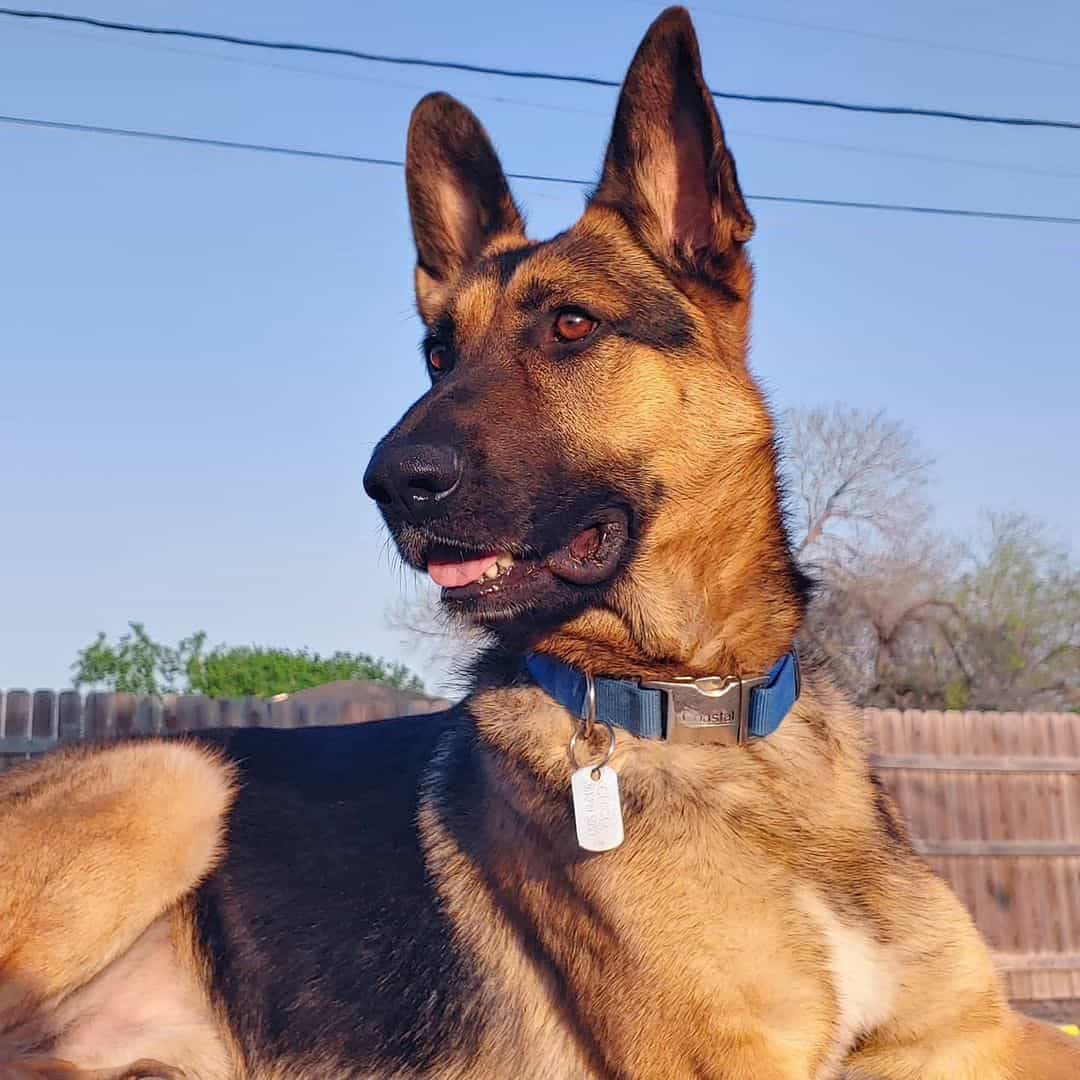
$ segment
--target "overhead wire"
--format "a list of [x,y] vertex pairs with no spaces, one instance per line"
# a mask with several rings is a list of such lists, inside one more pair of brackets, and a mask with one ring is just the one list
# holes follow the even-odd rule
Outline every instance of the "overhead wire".
[[[1080,171],[1049,169],[1026,165],[839,142],[758,131],[724,125],[728,139],[751,139],[879,157],[914,160],[1000,172],[1038,176],[1054,179],[1080,179]],[[393,80],[332,69],[303,66],[245,56],[237,56],[176,46],[153,40],[134,42],[139,47],[218,62],[246,65],[320,78],[343,80],[418,91],[428,89],[424,83]],[[610,111],[504,95],[469,91],[468,99],[557,113],[609,118]],[[88,39],[88,33],[49,26],[46,32]],[[653,0],[640,0],[649,4]]]
[[[597,76],[512,68],[453,60],[415,57],[372,52],[344,47],[275,40],[219,32],[150,25],[42,10],[0,7],[0,16],[80,24],[100,29],[137,34],[187,38],[253,48],[334,56],[368,62],[411,67],[420,67],[525,80],[557,82],[611,88],[620,87],[620,81]],[[714,98],[763,104],[780,104],[872,114],[943,119],[973,123],[1021,127],[1080,130],[1080,121],[976,113],[960,110],[860,103],[813,97],[723,91],[709,88]]]
[[[145,130],[0,114],[0,123],[72,133],[111,136],[179,144],[384,167],[404,168],[405,162],[398,159],[221,139]],[[842,208],[963,218],[1080,226],[1080,217],[1019,213],[921,205],[766,194],[756,193],[745,196],[750,200],[769,203]],[[593,186],[594,181],[557,175],[508,171],[507,176],[513,179],[588,188]]]

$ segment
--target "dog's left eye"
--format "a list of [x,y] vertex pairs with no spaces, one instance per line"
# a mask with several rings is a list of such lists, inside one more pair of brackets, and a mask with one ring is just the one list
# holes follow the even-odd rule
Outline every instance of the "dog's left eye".
[[588,337],[597,327],[597,321],[578,309],[563,309],[557,313],[553,326],[553,332],[556,339],[562,342],[576,342],[581,341]]
[[427,364],[430,372],[433,377],[445,374],[454,366],[454,359],[452,351],[448,346],[438,343],[433,343],[427,347]]

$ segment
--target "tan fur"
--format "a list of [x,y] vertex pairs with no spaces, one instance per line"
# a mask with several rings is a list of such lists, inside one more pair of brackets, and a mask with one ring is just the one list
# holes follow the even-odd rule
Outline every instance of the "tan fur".
[[105,1070],[121,1061],[148,1060],[183,1063],[185,1072],[202,1080],[229,1080],[234,1070],[217,1021],[207,1004],[204,985],[190,936],[190,916],[183,906],[154,922],[131,947],[84,986],[66,997],[50,1019],[60,1033],[51,1050],[60,1059],[76,1061],[86,1070]]
[[[797,603],[777,585],[776,568],[785,560],[772,452],[773,426],[760,394],[742,362],[749,308],[747,303],[719,313],[712,298],[702,309],[687,303],[705,347],[681,361],[670,353],[634,348],[632,361],[614,354],[632,347],[612,344],[607,362],[589,369],[590,385],[562,401],[555,415],[567,443],[589,461],[618,461],[643,456],[665,483],[665,512],[653,523],[643,551],[613,595],[623,626],[616,630],[604,616],[591,612],[539,646],[571,662],[613,675],[638,676],[644,668],[659,677],[727,671],[754,672],[770,665],[791,638],[800,616]],[[605,208],[590,208],[575,228],[586,236],[599,233],[618,248],[617,265],[634,266],[638,280],[660,274],[656,266],[646,266],[627,226]],[[749,265],[739,253],[738,271],[749,290]],[[583,281],[582,294],[595,296],[596,286]],[[507,292],[528,285],[516,277]]]
[[[602,856],[571,858],[565,809],[546,795],[566,787],[566,743],[577,722],[537,690],[480,692],[471,709],[488,750],[486,825],[466,839],[444,824],[440,806],[454,781],[434,760],[419,818],[440,890],[466,941],[487,962],[490,994],[506,1021],[493,1030],[478,1077],[507,1076],[507,1060],[545,1048],[534,1075],[758,1078],[831,1080],[847,1061],[852,1077],[880,1080],[1004,1080],[1080,1075],[1075,1046],[1010,1014],[985,947],[956,898],[906,847],[884,834],[862,753],[859,717],[825,682],[814,680],[777,736],[732,755],[621,738],[613,761],[622,787],[627,836],[623,847]],[[829,716],[828,735],[816,718]]]
[[850,1049],[858,1039],[877,1029],[892,1014],[900,982],[901,970],[890,949],[879,940],[873,930],[861,920],[845,920],[813,888],[804,888],[799,897],[798,906],[809,918],[811,926],[816,926],[825,941],[836,1009],[833,1038],[833,1048],[821,1070],[823,1076],[832,1076],[845,1060]]
[[[809,690],[778,736],[737,756],[625,739],[614,756],[626,806],[648,807],[647,819],[627,814],[627,841],[618,851],[581,861],[576,874],[557,885],[543,872],[547,847],[567,844],[564,818],[545,823],[529,794],[504,782],[495,788],[511,802],[506,812],[494,808],[492,830],[505,830],[507,821],[528,821],[515,838],[473,845],[484,857],[486,877],[497,879],[552,954],[555,968],[569,970],[589,1029],[604,1033],[599,1040],[632,1076],[827,1077],[846,1023],[844,989],[834,971],[835,937],[825,923],[846,920],[867,944],[857,971],[841,975],[865,980],[875,964],[882,984],[896,985],[898,964],[878,942],[874,924],[890,914],[889,875],[905,875],[908,889],[931,876],[914,861],[905,869],[883,851],[866,776],[858,752],[857,717],[849,710],[834,717],[837,736],[850,735],[852,751],[821,754],[820,735],[809,718],[830,701]],[[511,705],[503,693],[476,702],[478,728],[494,746],[522,757],[538,774],[564,786],[566,743],[575,722],[536,691],[523,691]],[[476,889],[463,874],[444,879],[462,887],[462,912],[475,903]],[[808,881],[815,882],[814,918],[806,918]],[[537,888],[535,903],[522,890],[526,881]],[[823,837],[820,848],[807,850],[807,837]],[[950,898],[942,914],[950,916],[958,906]]]
[[[174,937],[187,935],[183,922],[173,931],[161,918],[211,870],[219,855],[223,821],[233,795],[231,767],[207,751],[185,743],[144,742],[99,749],[81,748],[55,754],[39,765],[24,767],[0,778],[0,995],[0,1061],[46,1043],[51,1055],[70,1045],[83,1067],[95,1069],[151,1056],[141,1051],[147,1036],[135,1013],[162,1001],[178,1009],[169,1022],[182,1027],[181,999],[196,1018],[206,1007],[182,970]],[[173,1037],[159,1032],[149,1041],[160,1047]]]
[[[705,752],[620,737],[615,757],[626,813],[626,842],[602,857],[573,857],[566,813],[567,743],[576,722],[537,690],[479,692],[469,704],[487,757],[484,825],[465,838],[442,819],[438,768],[433,773],[420,819],[439,886],[463,938],[490,966],[490,993],[507,1011],[477,1076],[501,1076],[507,1059],[545,1047],[536,1075],[829,1079],[845,1067],[878,1080],[1002,1080],[1029,1075],[1034,1035],[1008,1009],[987,951],[962,906],[914,854],[869,776],[858,715],[821,674],[811,671],[796,709],[774,737],[738,750]],[[684,17],[670,17],[648,35],[626,79],[599,192],[573,229],[519,262],[506,281],[480,269],[425,318],[452,318],[461,362],[500,370],[484,387],[483,408],[525,430],[556,429],[565,459],[617,472],[624,462],[645,461],[665,493],[631,564],[599,608],[586,611],[533,646],[596,674],[634,678],[761,672],[789,647],[801,620],[801,601],[790,573],[777,484],[772,420],[746,362],[753,272],[742,244],[752,230]],[[529,364],[522,395],[516,357],[489,348],[523,326],[524,299],[540,291],[617,319],[632,301],[624,283],[660,289],[676,280],[676,303],[695,330],[685,353],[610,337],[569,365]],[[685,173],[704,162],[671,108],[674,80],[666,43],[682,34],[677,50],[690,60],[715,148],[719,194],[710,207],[685,195]],[[704,243],[712,249],[716,289],[687,271]],[[617,274],[578,255],[600,242]],[[1058,1068],[1080,1072],[1080,1054]]]
[[[427,1076],[450,1080],[608,1078],[684,1080],[1063,1080],[1080,1077],[1080,1048],[1010,1011],[984,942],[950,890],[917,858],[867,766],[859,714],[818,668],[807,667],[800,700],[774,736],[739,747],[690,747],[618,735],[613,760],[622,791],[626,836],[621,848],[596,856],[577,849],[570,818],[568,743],[578,721],[536,687],[507,679],[495,664],[481,674],[465,706],[472,726],[451,726],[426,766],[417,816],[427,876],[452,924],[452,942],[479,972],[476,1053],[449,1044]],[[474,116],[442,94],[423,100],[410,126],[408,188],[418,255],[417,306],[430,329],[449,321],[471,393],[430,393],[394,429],[401,438],[423,426],[426,409],[452,408],[460,430],[495,430],[487,463],[523,483],[532,470],[637,473],[659,492],[630,562],[599,603],[531,644],[598,675],[633,678],[762,673],[793,644],[804,606],[784,536],[770,414],[747,365],[752,269],[743,245],[754,230],[701,68],[687,13],[674,9],[655,23],[627,75],[599,189],[578,224],[544,247],[529,242],[492,148]],[[173,1068],[202,1080],[362,1080],[321,1047],[245,1072],[235,1033],[209,1003],[209,978],[186,897],[214,865],[233,783],[227,767],[194,747],[153,743],[65,753],[0,781],[0,1080],[137,1080]],[[556,364],[526,337],[538,310],[585,304],[616,325],[631,318],[644,295],[678,332],[614,334]],[[538,431],[559,453],[538,463]],[[391,1065],[371,1078],[417,1076]]]

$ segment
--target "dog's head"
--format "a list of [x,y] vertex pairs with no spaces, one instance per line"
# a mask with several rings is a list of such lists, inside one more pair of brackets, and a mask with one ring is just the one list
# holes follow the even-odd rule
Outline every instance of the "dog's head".
[[576,225],[546,243],[530,241],[491,143],[473,114],[446,94],[425,97],[415,109],[408,139],[407,185],[417,252],[416,291],[431,387],[376,448],[365,477],[405,560],[443,586],[442,604],[518,648],[537,647],[608,674],[761,668],[787,648],[800,612],[798,577],[791,565],[778,507],[771,421],[746,365],[752,272],[744,247],[754,228],[703,72],[688,13],[676,7],[659,16],[641,44],[624,82],[599,186]]

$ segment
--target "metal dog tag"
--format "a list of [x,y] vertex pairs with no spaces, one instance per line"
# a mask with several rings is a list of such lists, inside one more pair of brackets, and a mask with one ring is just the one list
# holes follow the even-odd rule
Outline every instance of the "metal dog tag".
[[617,774],[610,766],[583,766],[572,773],[571,786],[575,823],[578,842],[582,849],[594,852],[608,851],[619,846],[624,840],[623,822]]

